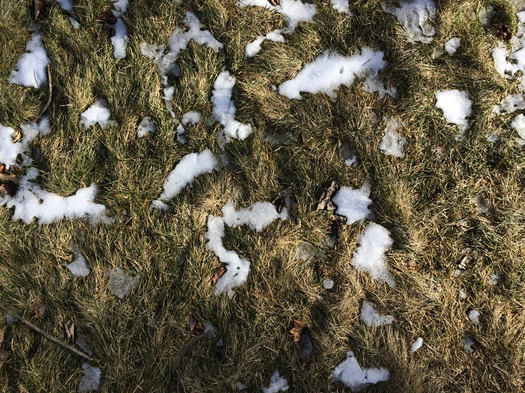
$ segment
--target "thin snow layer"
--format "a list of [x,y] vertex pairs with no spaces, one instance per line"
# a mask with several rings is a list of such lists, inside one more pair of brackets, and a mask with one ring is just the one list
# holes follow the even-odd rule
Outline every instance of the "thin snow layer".
[[382,10],[395,16],[401,24],[405,32],[408,42],[415,42],[430,43],[435,35],[435,30],[429,22],[436,16],[437,11],[434,0],[400,0],[398,8],[390,4],[382,3]]
[[185,133],[185,129],[182,124],[179,124],[176,130],[176,135],[177,141],[183,145],[186,144],[187,140],[186,139],[183,135]]
[[271,377],[270,379],[270,383],[269,387],[263,389],[263,393],[276,393],[280,391],[287,391],[289,388],[287,380],[279,375],[279,371],[275,371]]
[[387,283],[390,287],[395,287],[395,282],[388,270],[384,253],[390,248],[393,243],[388,230],[380,225],[370,222],[361,237],[359,246],[352,260],[353,266],[359,271],[367,271],[376,281]]
[[101,369],[97,367],[94,367],[85,362],[82,365],[83,376],[80,382],[78,389],[79,393],[85,393],[93,391],[98,391],[100,383],[101,375]]
[[156,131],[156,127],[154,123],[150,117],[144,117],[140,123],[137,129],[137,136],[140,138],[155,132]]
[[225,234],[225,225],[233,227],[237,227],[241,225],[246,225],[253,229],[260,232],[267,226],[276,219],[286,220],[288,216],[288,212],[286,208],[282,209],[281,213],[278,213],[274,205],[268,202],[258,202],[247,208],[235,210],[233,202],[229,201],[222,209],[223,217],[217,217],[210,215],[208,219],[208,230],[206,234],[207,243],[206,247],[210,250],[218,257],[221,262],[226,264],[227,270],[219,279],[216,283],[215,288],[215,294],[218,295],[226,292],[231,299],[234,294],[233,288],[237,287],[246,282],[250,267],[250,261],[240,258],[236,251],[225,250],[222,239]]
[[376,311],[371,303],[365,300],[362,305],[361,309],[360,318],[367,326],[372,327],[376,327],[390,324],[394,321],[394,317],[387,315],[381,315]]
[[130,293],[132,289],[134,289],[138,286],[139,282],[139,277],[127,275],[122,269],[117,267],[109,271],[108,290],[109,288],[110,292],[119,298],[122,299]]
[[116,22],[112,26],[114,33],[111,39],[112,44],[114,49],[114,57],[118,59],[126,58],[126,50],[128,41],[127,28],[122,19],[122,15],[126,12],[128,5],[128,0],[119,0],[115,2],[114,0],[112,13],[116,19]]
[[386,154],[401,158],[404,156],[404,147],[406,144],[406,138],[397,132],[400,126],[398,120],[394,117],[390,117],[387,122],[385,133],[380,143],[379,148],[381,150]]
[[107,107],[106,101],[102,99],[98,99],[85,111],[81,113],[80,126],[85,129],[86,129],[96,124],[99,124],[101,128],[105,128],[116,125],[116,121],[110,120],[110,111]]
[[347,354],[347,358],[335,368],[331,375],[332,379],[336,382],[341,382],[351,389],[352,392],[358,392],[364,389],[368,386],[379,382],[388,381],[389,377],[389,371],[384,368],[362,368],[359,364],[352,351],[348,351]]
[[36,26],[30,40],[26,43],[26,53],[22,54],[18,59],[16,65],[9,78],[9,82],[12,83],[28,87],[38,88],[44,85],[47,81],[47,75],[46,68],[50,61],[48,57],[42,41],[42,36],[37,25]]
[[421,348],[423,344],[423,338],[421,337],[417,337],[417,338],[414,342],[411,347],[411,352],[414,352]]
[[295,78],[285,82],[279,86],[279,93],[291,99],[302,99],[300,92],[317,93],[325,93],[333,99],[337,98],[335,91],[340,85],[351,86],[354,82],[356,78],[364,78],[363,89],[370,92],[377,93],[382,99],[385,94],[396,95],[396,90],[393,88],[387,88],[379,81],[378,76],[379,72],[386,67],[387,63],[383,58],[383,52],[370,49],[365,47],[359,52],[351,56],[344,56],[335,52],[326,51],[312,62],[308,64],[297,74]]
[[191,153],[184,156],[170,173],[164,183],[163,191],[158,200],[158,202],[166,202],[170,200],[180,193],[187,185],[192,185],[194,178],[203,174],[211,172],[219,167],[219,162],[215,155],[208,149],[198,153]]
[[352,15],[349,8],[349,1],[347,0],[330,0],[332,7],[340,13],[344,13],[348,15]]
[[86,277],[90,274],[91,270],[88,266],[84,256],[83,256],[78,248],[74,246],[73,251],[75,259],[71,263],[67,265],[67,267],[73,276],[78,277]]
[[461,132],[464,132],[468,127],[468,121],[465,119],[472,113],[472,102],[468,97],[468,93],[463,91],[455,90],[441,90],[434,92],[437,100],[436,107],[442,110],[447,122],[458,125]]
[[223,131],[227,142],[232,138],[243,140],[249,136],[252,132],[252,125],[241,123],[235,119],[236,112],[236,108],[232,98],[233,88],[236,82],[235,80],[228,71],[223,71],[218,76],[214,84],[214,88],[212,94],[211,101],[213,105],[213,114],[215,118],[223,127]]
[[494,106],[492,113],[493,115],[502,114],[512,113],[516,111],[525,109],[525,97],[521,94],[512,94],[507,96],[506,98],[502,99],[499,105]]
[[332,202],[337,206],[336,214],[346,217],[346,224],[349,225],[358,221],[361,221],[369,217],[371,212],[367,207],[373,202],[370,198],[370,189],[369,185],[365,183],[361,189],[352,189],[343,185],[332,198]]
[[253,6],[260,6],[279,13],[284,16],[287,26],[284,32],[287,33],[293,33],[300,22],[311,22],[316,12],[316,8],[314,4],[306,4],[299,0],[280,0],[280,5],[274,6],[267,0],[241,0],[237,3],[240,7]]
[[480,312],[477,310],[474,309],[469,312],[468,317],[471,322],[476,325],[480,323]]
[[525,11],[517,12],[518,22],[518,27],[517,32],[511,39],[511,51],[508,50],[504,42],[500,41],[497,47],[493,49],[492,54],[496,69],[502,76],[509,78],[520,75],[521,85],[521,89],[525,88]]
[[445,47],[445,51],[450,55],[455,54],[461,43],[461,39],[457,37],[453,37],[453,38],[447,41],[444,46]]
[[262,48],[261,46],[264,41],[267,40],[275,42],[284,42],[284,36],[281,34],[283,30],[277,29],[270,32],[264,36],[259,36],[253,41],[247,44],[245,48],[245,57],[252,57],[256,55]]
[[523,114],[519,114],[519,115],[515,117],[511,124],[511,128],[512,128],[517,131],[518,134],[520,138],[520,140],[525,140],[525,117]]
[[73,11],[72,1],[70,0],[57,0],[62,9],[69,13],[72,13]]
[[201,121],[202,116],[200,112],[196,111],[190,111],[183,114],[182,123],[184,125],[192,124],[196,124]]

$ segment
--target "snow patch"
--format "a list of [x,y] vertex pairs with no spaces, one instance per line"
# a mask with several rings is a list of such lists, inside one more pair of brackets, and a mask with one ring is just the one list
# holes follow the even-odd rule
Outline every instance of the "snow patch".
[[523,114],[519,114],[519,115],[515,117],[510,126],[511,126],[512,129],[516,130],[519,136],[519,141],[524,142],[519,144],[521,144],[525,143],[525,117]]
[[381,315],[374,309],[373,304],[365,300],[362,305],[361,309],[360,318],[367,326],[372,327],[377,327],[390,324],[394,321],[394,317],[387,315]]
[[285,42],[283,35],[281,34],[282,30],[277,29],[270,32],[264,36],[259,36],[253,41],[246,45],[245,50],[245,57],[252,57],[256,55],[262,48],[261,46],[264,41],[267,40],[275,42]]
[[330,0],[331,3],[333,8],[340,13],[343,13],[348,15],[351,16],[352,14],[349,8],[349,1],[347,0]]
[[387,94],[392,96],[396,96],[396,90],[393,88],[387,88],[379,81],[378,76],[379,72],[385,68],[387,63],[383,58],[383,52],[370,49],[365,47],[359,52],[350,56],[344,56],[334,52],[326,51],[312,62],[305,65],[303,69],[297,74],[295,78],[285,82],[279,86],[279,93],[291,99],[302,99],[300,92],[317,93],[325,93],[333,99],[335,99],[336,95],[335,91],[342,85],[349,87],[353,84],[356,78],[365,78],[362,87],[365,91],[376,93],[382,98]]
[[481,315],[479,311],[474,309],[470,311],[468,315],[469,320],[474,324],[478,325],[480,322],[480,317]]
[[435,95],[437,100],[436,107],[442,110],[445,117],[448,123],[455,124],[459,126],[460,133],[456,139],[461,139],[464,132],[468,127],[468,121],[465,119],[472,114],[472,102],[468,97],[468,93],[463,91],[455,90],[440,90],[435,92]]
[[50,61],[43,45],[42,36],[38,25],[34,25],[33,30],[34,31],[30,39],[26,45],[26,53],[22,54],[18,59],[15,68],[11,73],[8,82],[28,87],[40,88],[47,82],[47,73],[46,68]]
[[404,147],[407,141],[405,137],[397,132],[400,127],[399,121],[394,117],[390,117],[387,122],[385,133],[380,143],[379,148],[381,150],[386,154],[401,158],[404,156]]
[[202,116],[200,112],[196,111],[189,111],[183,114],[182,123],[184,125],[192,124],[196,124],[201,121]]
[[423,338],[421,337],[417,337],[413,344],[412,344],[411,348],[411,352],[415,352],[421,348],[423,344]]
[[114,49],[114,57],[118,59],[126,58],[126,50],[128,41],[127,28],[122,19],[122,15],[126,12],[128,5],[128,0],[119,0],[115,2],[114,0],[112,13],[116,19],[115,24],[111,26],[115,34],[111,37],[111,41]]
[[457,37],[453,37],[453,38],[447,41],[444,46],[445,47],[445,51],[450,55],[451,55],[455,54],[461,43],[461,39]]
[[346,224],[349,225],[358,221],[362,221],[370,216],[371,213],[368,207],[372,202],[370,198],[370,186],[366,181],[361,189],[353,189],[343,186],[336,192],[332,198],[332,202],[336,205],[336,214],[346,217]]
[[277,369],[272,375],[270,379],[270,384],[268,387],[263,389],[263,393],[276,393],[280,391],[287,391],[289,388],[287,380],[279,375],[279,371]]
[[493,49],[492,54],[496,69],[498,73],[506,78],[512,78],[519,75],[522,91],[525,87],[525,11],[517,12],[518,22],[518,26],[517,33],[510,39],[511,47],[511,51],[508,50],[504,42],[499,41],[497,47]]
[[156,131],[156,127],[154,123],[150,117],[144,117],[140,123],[137,129],[137,136],[140,138],[155,132]]
[[361,391],[371,384],[375,384],[379,382],[388,381],[389,377],[389,371],[384,368],[362,368],[359,364],[352,351],[348,351],[346,360],[345,360],[337,366],[331,374],[331,378],[336,382],[339,382],[344,384],[351,389],[352,392],[357,392]]
[[395,282],[388,270],[384,253],[392,246],[393,242],[390,236],[390,232],[385,228],[378,224],[370,223],[361,236],[359,246],[352,260],[353,266],[359,271],[366,271],[377,281],[386,283],[391,287],[395,287]]
[[405,32],[408,42],[416,42],[429,43],[432,41],[435,34],[435,30],[429,22],[436,16],[437,10],[433,0],[412,0],[414,1],[401,0],[398,7],[384,3],[382,5],[382,10],[395,16],[401,24]]
[[139,281],[139,277],[127,275],[122,269],[117,267],[109,271],[109,275],[108,288],[112,294],[122,299],[130,293],[132,289],[135,289],[138,285]]
[[92,391],[98,391],[100,383],[101,375],[101,369],[97,367],[94,367],[85,362],[82,365],[83,376],[79,384],[78,389],[79,393],[86,393]]
[[98,98],[87,110],[81,113],[80,126],[85,129],[97,124],[103,129],[111,126],[115,126],[118,124],[116,122],[110,119],[111,114],[109,109],[107,108],[107,104],[105,100]]
[[501,101],[499,105],[494,106],[492,113],[494,115],[501,114],[505,114],[512,113],[516,111],[525,109],[525,97],[521,94],[513,94],[509,95],[503,99]]
[[90,274],[91,270],[88,266],[84,256],[81,253],[78,247],[73,247],[72,251],[73,251],[75,259],[71,263],[67,265],[67,267],[73,276],[78,277],[86,277]]

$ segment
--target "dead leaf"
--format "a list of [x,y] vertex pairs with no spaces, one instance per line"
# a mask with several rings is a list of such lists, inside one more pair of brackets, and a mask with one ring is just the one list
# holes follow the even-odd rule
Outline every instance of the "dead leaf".
[[196,321],[192,315],[189,315],[186,319],[186,330],[195,335],[201,335],[203,334],[205,329],[202,323]]
[[75,326],[73,322],[71,321],[69,321],[64,324],[65,331],[68,339],[69,340],[70,340],[74,339],[75,333]]
[[216,269],[212,277],[211,281],[212,285],[215,285],[218,280],[225,274],[227,270],[223,264],[221,264],[221,266]]
[[294,343],[298,343],[301,340],[302,332],[306,325],[306,323],[301,321],[295,320],[294,322],[294,326],[289,332],[293,335],[293,339]]
[[317,207],[317,210],[329,210],[331,211],[336,209],[336,208],[335,204],[331,200],[333,196],[337,191],[339,189],[339,185],[334,181],[332,181],[330,187],[325,191],[322,194]]
[[409,270],[413,270],[414,271],[419,269],[418,265],[415,261],[411,260],[407,263],[407,266]]
[[9,358],[10,352],[5,350],[0,350],[0,367],[1,369],[7,359]]
[[5,173],[6,167],[4,164],[0,164],[0,174],[1,174]]
[[23,138],[23,134],[21,129],[17,128],[14,133],[13,133],[11,137],[14,144],[18,142]]

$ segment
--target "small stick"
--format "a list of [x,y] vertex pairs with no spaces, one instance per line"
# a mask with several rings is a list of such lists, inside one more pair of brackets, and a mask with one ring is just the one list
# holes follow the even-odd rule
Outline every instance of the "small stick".
[[43,117],[41,116],[48,110],[52,100],[53,87],[52,83],[51,74],[50,69],[51,71],[51,64],[48,64],[47,67],[48,86],[49,94],[48,99],[44,107],[40,113],[39,117]]
[[[18,320],[30,328],[43,336],[49,340],[71,351],[89,361],[94,361],[94,359],[86,354],[82,352],[70,345],[65,343],[54,337],[50,335],[28,321],[22,318],[17,316]],[[6,307],[0,304],[0,308],[3,312],[8,313],[12,312]]]

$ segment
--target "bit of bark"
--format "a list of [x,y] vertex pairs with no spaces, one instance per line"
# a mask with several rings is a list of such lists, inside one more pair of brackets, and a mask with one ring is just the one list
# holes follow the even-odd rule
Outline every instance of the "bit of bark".
[[335,205],[331,200],[333,196],[337,191],[339,189],[339,185],[334,181],[332,181],[330,187],[325,191],[322,194],[317,207],[317,210],[329,210],[331,211],[336,209]]
[[294,327],[289,331],[293,336],[293,340],[296,344],[297,343],[301,340],[302,332],[306,325],[306,323],[301,321],[295,320],[294,323]]

